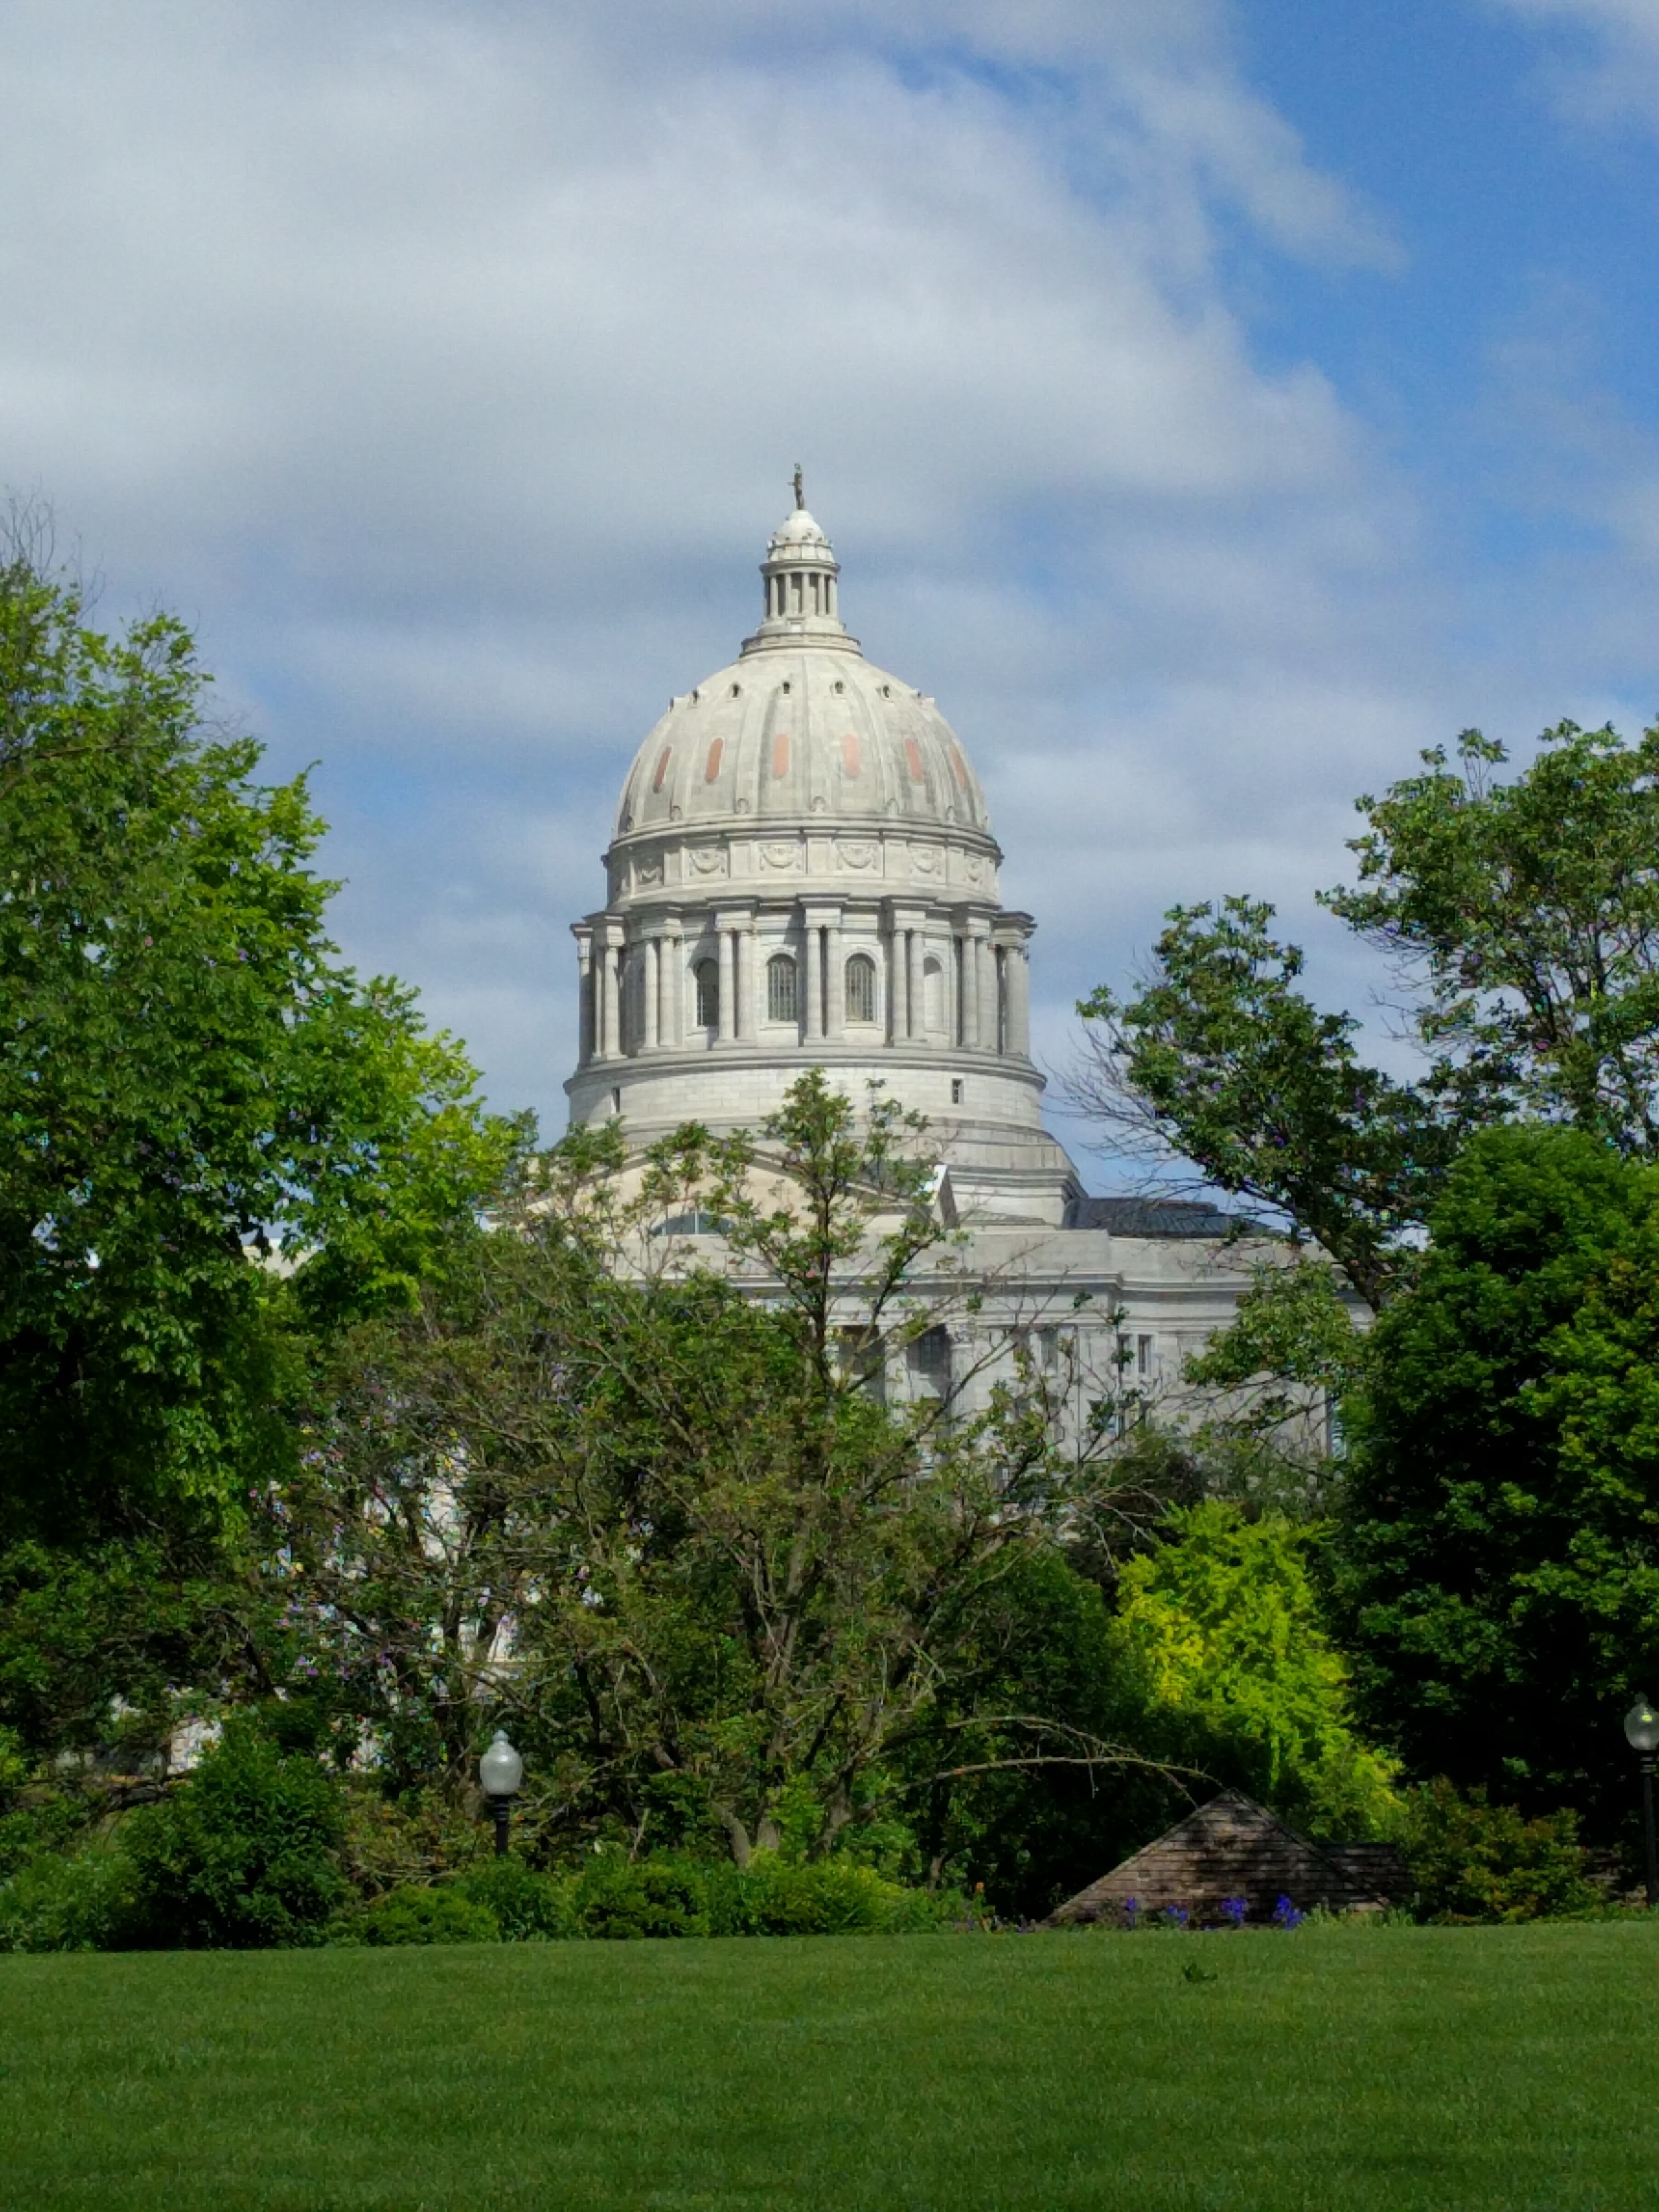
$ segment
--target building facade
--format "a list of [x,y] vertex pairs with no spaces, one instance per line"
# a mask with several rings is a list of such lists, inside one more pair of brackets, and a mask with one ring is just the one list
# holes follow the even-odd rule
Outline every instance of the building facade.
[[1246,1277],[1242,1247],[1224,1243],[1228,1223],[1207,1207],[1088,1198],[1073,1162],[1042,1123],[1044,1079],[1030,1055],[1030,915],[1001,904],[999,848],[973,765],[932,697],[868,662],[840,617],[840,568],[829,539],[799,500],[772,538],[763,565],[763,617],[735,660],[671,702],[629,769],[605,861],[606,903],[575,925],[580,997],[580,1063],[567,1085],[573,1123],[617,1116],[641,1146],[692,1119],[718,1131],[757,1127],[805,1068],[819,1066],[854,1099],[870,1081],[927,1118],[952,1218],[969,1231],[982,1307],[933,1368],[979,1377],[994,1370],[983,1351],[998,1332],[1065,1328],[1091,1374],[1129,1366],[1153,1396],[1173,1387],[1182,1358],[1230,1319]]

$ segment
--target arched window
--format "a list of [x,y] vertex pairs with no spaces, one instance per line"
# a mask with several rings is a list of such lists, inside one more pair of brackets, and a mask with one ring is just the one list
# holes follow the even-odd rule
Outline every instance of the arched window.
[[767,965],[768,1018],[779,1022],[795,1022],[799,1017],[798,972],[795,959],[787,952],[772,956]]
[[849,1019],[873,1023],[876,1018],[876,972],[873,962],[866,954],[860,953],[853,956],[847,963],[845,973],[847,1015]]
[[941,962],[931,957],[925,961],[923,972],[924,1027],[929,1033],[942,1030],[945,1025],[944,1009],[944,975]]
[[708,1028],[718,1028],[720,1018],[720,972],[718,961],[706,957],[696,963],[694,970],[696,992],[696,1018],[699,1024]]

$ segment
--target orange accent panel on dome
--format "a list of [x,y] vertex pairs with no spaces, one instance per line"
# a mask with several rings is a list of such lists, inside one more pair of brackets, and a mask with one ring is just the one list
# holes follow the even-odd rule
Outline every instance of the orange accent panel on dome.
[[950,756],[953,773],[957,787],[965,792],[968,787],[968,778],[964,762],[958,748],[953,745],[950,749]]
[[659,757],[652,787],[653,793],[659,793],[663,786],[672,756],[672,747],[664,747]]
[[924,769],[920,749],[915,739],[911,737],[905,739],[904,744],[910,780],[917,785],[925,781]]
[[842,735],[842,746],[845,773],[852,779],[860,776],[861,764],[860,742],[856,733],[848,732]]
[[787,733],[780,732],[774,737],[772,752],[772,774],[775,779],[781,779],[788,773],[790,756],[790,738]]
[[723,740],[717,737],[711,742],[708,750],[705,770],[705,781],[712,783],[719,777],[723,748]]

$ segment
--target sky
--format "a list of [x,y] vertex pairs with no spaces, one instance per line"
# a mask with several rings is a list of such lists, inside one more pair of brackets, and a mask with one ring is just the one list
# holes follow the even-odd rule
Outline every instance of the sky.
[[797,463],[842,563],[842,610],[872,658],[939,699],[986,784],[1010,902],[1034,912],[1034,1044],[1056,1079],[1074,1048],[1079,995],[1133,982],[1169,906],[1241,891],[1274,900],[1324,997],[1365,1014],[1382,981],[1312,896],[1344,877],[1354,804],[1474,724],[1524,754],[1561,717],[1635,730],[1659,714],[1659,3],[1656,0],[829,0],[814,10],[756,0],[8,0],[0,32],[0,493],[47,502],[112,624],[160,604],[192,624],[224,717],[264,738],[272,780],[312,764],[343,951],[418,985],[429,1018],[466,1039],[495,1104],[534,1106],[556,1134],[575,1045],[573,920],[598,903],[617,794],[635,748],[667,701],[730,659],[759,612],[757,567]]

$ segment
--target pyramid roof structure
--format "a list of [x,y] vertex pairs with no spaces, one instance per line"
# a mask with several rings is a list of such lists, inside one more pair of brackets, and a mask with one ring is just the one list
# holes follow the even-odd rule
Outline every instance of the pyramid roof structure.
[[1083,1925],[1182,1907],[1195,1920],[1217,1918],[1224,1900],[1243,1899],[1250,1919],[1270,1919],[1282,1897],[1303,1911],[1320,1905],[1333,1912],[1378,1910],[1400,1898],[1405,1873],[1391,1847],[1371,1844],[1318,1844],[1242,1792],[1229,1790],[1213,1798],[1058,1908],[1048,1925]]

